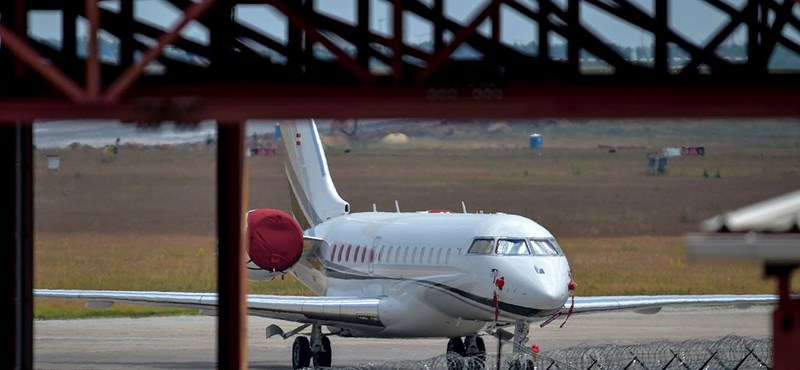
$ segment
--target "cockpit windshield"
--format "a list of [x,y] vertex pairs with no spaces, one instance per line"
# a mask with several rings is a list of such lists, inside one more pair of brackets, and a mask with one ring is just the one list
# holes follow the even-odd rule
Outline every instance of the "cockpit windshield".
[[468,253],[473,254],[482,254],[487,255],[493,254],[494,250],[494,239],[486,238],[480,238],[474,240],[468,252]]
[[563,252],[558,245],[555,239],[528,239],[532,249],[533,249],[535,255],[546,256],[554,256],[563,255]]
[[497,255],[529,255],[531,254],[526,243],[526,239],[499,239],[497,245]]
[[563,252],[554,238],[476,238],[469,249],[467,254],[480,255],[523,255],[546,256],[564,256]]

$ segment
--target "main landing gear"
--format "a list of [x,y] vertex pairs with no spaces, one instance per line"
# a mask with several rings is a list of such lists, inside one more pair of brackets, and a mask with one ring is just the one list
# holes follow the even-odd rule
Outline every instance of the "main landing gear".
[[486,350],[484,342],[482,338],[476,335],[466,336],[463,340],[459,337],[450,338],[447,344],[448,364],[448,370],[475,369],[481,369],[485,367],[486,354]]
[[313,324],[310,338],[303,336],[297,336],[294,341],[292,349],[292,363],[293,369],[299,369],[309,367],[312,361],[315,367],[330,367],[332,360],[332,352],[329,338],[321,334],[321,325],[317,324]]

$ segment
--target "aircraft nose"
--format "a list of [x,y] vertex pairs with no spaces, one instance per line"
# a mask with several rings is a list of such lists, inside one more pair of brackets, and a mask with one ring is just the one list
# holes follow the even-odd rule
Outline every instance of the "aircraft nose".
[[545,284],[542,290],[542,295],[540,303],[542,309],[554,309],[563,307],[563,306],[569,295],[569,288],[567,283],[561,284],[553,283],[551,284]]
[[574,284],[569,275],[569,269],[561,263],[550,265],[550,273],[541,274],[537,274],[538,278],[538,287],[539,294],[537,307],[544,310],[557,309],[562,308],[569,296],[570,290],[574,290]]

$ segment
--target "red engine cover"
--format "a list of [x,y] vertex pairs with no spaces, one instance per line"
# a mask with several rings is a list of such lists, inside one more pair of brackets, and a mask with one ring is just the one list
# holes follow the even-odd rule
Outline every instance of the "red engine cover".
[[303,235],[302,230],[296,220],[291,216],[283,211],[272,209],[258,209],[249,212],[247,216],[248,254],[255,264],[263,269],[271,271],[284,271],[290,268],[300,259],[303,248]]

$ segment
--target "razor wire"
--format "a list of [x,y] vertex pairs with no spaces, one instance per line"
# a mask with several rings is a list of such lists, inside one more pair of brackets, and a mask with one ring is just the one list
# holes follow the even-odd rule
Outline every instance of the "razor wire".
[[546,354],[551,358],[560,360],[576,369],[659,369],[663,370],[674,369],[688,370],[715,369],[725,370],[742,369],[770,369],[772,365],[772,342],[771,338],[757,339],[746,338],[730,335],[717,340],[689,340],[681,342],[660,341],[646,344],[623,345],[580,346],[567,349],[550,351]]
[[717,340],[658,341],[646,344],[624,345],[609,344],[605,345],[585,345],[536,353],[525,351],[518,353],[502,353],[499,363],[496,355],[468,356],[464,357],[452,354],[448,354],[422,360],[411,360],[331,368],[347,370],[545,370],[720,370],[772,369],[772,338],[753,339],[730,335]]

